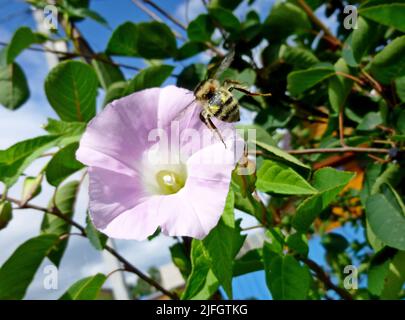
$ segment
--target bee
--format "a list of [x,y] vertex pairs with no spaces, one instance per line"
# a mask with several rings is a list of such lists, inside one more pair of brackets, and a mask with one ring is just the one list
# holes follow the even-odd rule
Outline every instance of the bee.
[[200,119],[206,126],[218,136],[226,148],[226,145],[221,134],[212,121],[212,117],[217,118],[218,120],[230,123],[238,122],[240,119],[240,110],[238,100],[233,96],[232,91],[236,90],[250,96],[270,96],[270,93],[258,93],[249,91],[249,89],[241,83],[235,80],[224,80],[222,85],[218,79],[218,78],[232,63],[234,56],[234,52],[233,50],[227,55],[226,55],[214,72],[212,76],[209,76],[198,84],[194,90],[194,96],[196,101],[201,105],[202,109],[200,113]]

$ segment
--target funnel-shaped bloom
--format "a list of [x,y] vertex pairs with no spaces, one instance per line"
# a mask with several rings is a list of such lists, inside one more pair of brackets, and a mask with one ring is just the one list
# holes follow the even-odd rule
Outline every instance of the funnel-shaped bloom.
[[217,224],[224,208],[232,172],[243,151],[243,142],[236,134],[232,125],[213,120],[224,138],[227,147],[202,123],[199,117],[201,106],[193,102],[194,96],[190,91],[173,86],[162,88],[154,88],[141,91],[115,101],[110,104],[90,122],[81,140],[77,155],[77,159],[89,167],[89,177],[90,213],[95,226],[110,237],[143,240],[160,228],[164,234],[172,236],[188,236],[202,239]]

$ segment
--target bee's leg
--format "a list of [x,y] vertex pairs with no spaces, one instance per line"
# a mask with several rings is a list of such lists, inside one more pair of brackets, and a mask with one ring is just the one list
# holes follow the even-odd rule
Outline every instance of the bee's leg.
[[203,112],[200,113],[200,118],[203,123],[211,130],[215,132],[219,138],[226,148],[226,145],[221,134],[218,129],[214,124],[210,118],[211,117]]
[[223,84],[224,86],[228,91],[237,90],[247,95],[252,96],[271,96],[271,93],[263,93],[251,92],[247,87],[243,85],[239,82],[235,80],[225,80]]

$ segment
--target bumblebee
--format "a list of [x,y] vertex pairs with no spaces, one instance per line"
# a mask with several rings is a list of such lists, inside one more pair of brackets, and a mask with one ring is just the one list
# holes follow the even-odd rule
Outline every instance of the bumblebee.
[[200,116],[201,121],[211,130],[216,133],[219,138],[226,147],[223,137],[210,118],[214,117],[222,121],[230,123],[236,122],[240,120],[240,113],[238,100],[233,96],[232,91],[236,90],[250,96],[270,96],[270,93],[260,93],[250,92],[247,87],[243,86],[240,82],[233,80],[225,80],[222,84],[216,79],[221,75],[223,71],[229,67],[232,62],[235,53],[232,50],[222,61],[215,71],[213,76],[209,77],[198,84],[194,91],[195,100],[199,102],[202,107],[202,110]]

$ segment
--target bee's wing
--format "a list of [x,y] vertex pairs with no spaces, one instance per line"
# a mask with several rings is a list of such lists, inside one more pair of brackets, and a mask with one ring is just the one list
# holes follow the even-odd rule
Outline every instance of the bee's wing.
[[231,49],[228,53],[218,65],[213,67],[212,69],[208,71],[208,78],[215,79],[216,79],[227,69],[228,69],[234,59],[235,53],[234,49]]
[[194,99],[184,107],[176,116],[172,121],[176,121],[180,119],[185,113],[188,109],[190,107],[196,102],[196,99]]

